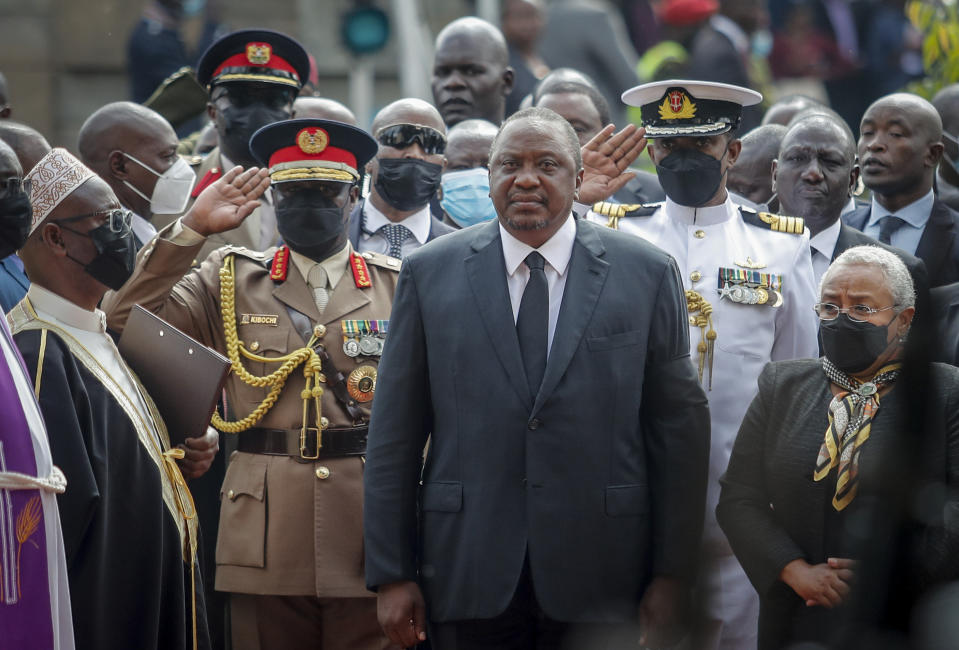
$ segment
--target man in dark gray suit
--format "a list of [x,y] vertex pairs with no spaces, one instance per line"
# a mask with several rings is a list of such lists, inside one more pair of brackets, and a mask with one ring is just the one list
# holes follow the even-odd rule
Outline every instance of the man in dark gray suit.
[[493,145],[490,161],[491,193],[499,219],[445,236],[407,257],[401,272],[372,416],[365,479],[365,538],[367,586],[379,592],[379,618],[392,641],[408,646],[424,638],[427,608],[434,648],[635,647],[641,633],[645,645],[659,648],[678,641],[680,613],[694,575],[704,505],[709,435],[706,399],[690,359],[684,295],[674,259],[648,243],[570,216],[584,173],[576,134],[563,118],[547,109],[529,108],[507,119]]
[[907,93],[897,93],[880,98],[868,108],[861,121],[858,150],[864,185],[872,191],[872,203],[842,216],[845,223],[881,241],[914,254],[925,262],[931,286],[938,286],[959,281],[959,214],[941,201],[934,192],[934,177],[943,155],[941,119],[932,104],[918,96]]
[[399,259],[429,241],[455,229],[441,221],[442,211],[437,205],[439,217],[435,215],[431,204],[440,185],[445,162],[446,128],[437,110],[425,101],[414,98],[404,98],[387,105],[374,116],[371,130],[379,145],[377,156],[365,166],[371,186],[369,195],[356,205],[350,217],[348,236],[353,248],[359,252],[381,253]]

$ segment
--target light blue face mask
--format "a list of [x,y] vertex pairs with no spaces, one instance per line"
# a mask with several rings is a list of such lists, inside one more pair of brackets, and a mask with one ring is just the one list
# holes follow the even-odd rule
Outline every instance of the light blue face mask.
[[483,167],[445,173],[442,177],[442,193],[441,206],[455,223],[464,228],[476,224],[492,220],[497,217],[496,212],[489,194],[490,189],[487,169]]

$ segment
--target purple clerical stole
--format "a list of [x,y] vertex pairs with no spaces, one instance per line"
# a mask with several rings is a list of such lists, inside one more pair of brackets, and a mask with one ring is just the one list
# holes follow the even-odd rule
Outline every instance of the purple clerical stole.
[[[43,501],[40,491],[35,489],[0,489],[0,647],[48,649],[54,647],[52,615]],[[0,316],[0,345],[8,348],[16,358],[15,366],[9,367],[4,351],[0,348],[0,473],[13,472],[37,477],[37,466],[31,433],[24,411],[23,399],[17,389],[12,373],[17,372],[28,376],[19,353],[14,346],[4,319]]]

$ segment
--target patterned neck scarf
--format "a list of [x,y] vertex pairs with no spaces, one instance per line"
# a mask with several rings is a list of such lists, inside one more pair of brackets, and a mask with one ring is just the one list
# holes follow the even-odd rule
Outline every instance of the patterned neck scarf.
[[823,369],[828,379],[843,389],[829,403],[829,425],[819,452],[813,477],[815,481],[820,481],[828,476],[834,467],[838,467],[836,489],[831,503],[836,511],[841,511],[853,501],[858,491],[858,465],[861,448],[869,438],[872,420],[880,407],[879,391],[894,382],[900,374],[901,363],[895,362],[882,367],[869,381],[860,381],[845,374],[824,356]]

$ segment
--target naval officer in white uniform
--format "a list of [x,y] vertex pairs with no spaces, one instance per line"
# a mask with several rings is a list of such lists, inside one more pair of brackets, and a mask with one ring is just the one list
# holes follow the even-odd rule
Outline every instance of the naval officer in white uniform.
[[624,103],[641,108],[649,152],[667,197],[665,203],[648,206],[628,206],[605,203],[596,204],[587,218],[642,237],[675,257],[683,277],[690,323],[691,359],[696,366],[710,403],[711,448],[700,585],[702,609],[686,648],[744,650],[757,648],[758,596],[738,563],[715,518],[720,476],[725,472],[733,444],[745,412],[756,393],[758,377],[766,362],[818,356],[817,323],[813,307],[817,300],[808,236],[801,219],[755,212],[734,203],[726,191],[726,173],[740,153],[741,144],[735,135],[743,107],[759,103],[762,95],[749,89],[717,83],[672,80],[641,85],[622,94]]

